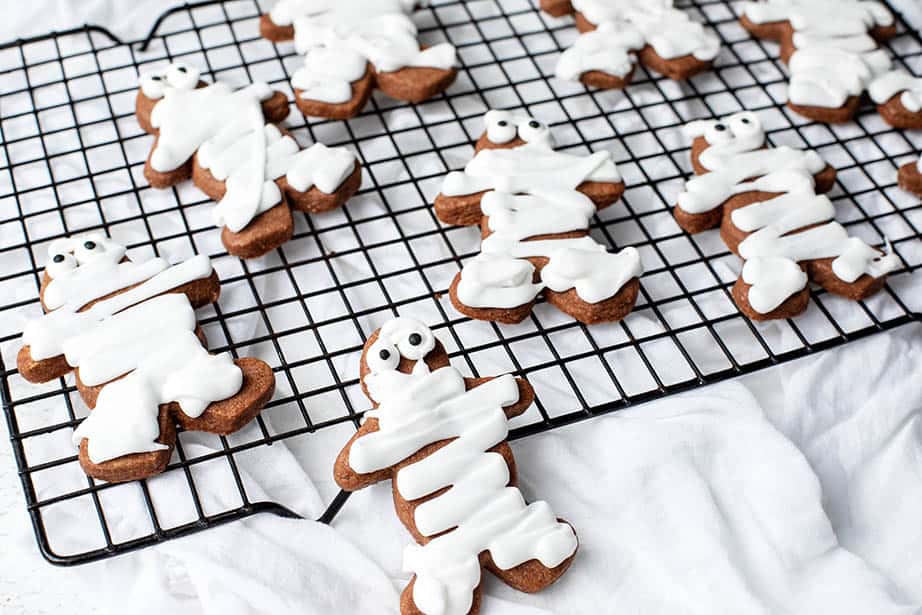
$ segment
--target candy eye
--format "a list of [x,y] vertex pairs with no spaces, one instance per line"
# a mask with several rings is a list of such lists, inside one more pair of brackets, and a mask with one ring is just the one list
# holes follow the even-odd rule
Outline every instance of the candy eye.
[[158,75],[152,75],[154,76],[150,76],[150,79],[154,81],[158,81],[158,82],[163,80],[163,77],[162,77]]
[[751,122],[749,118],[744,117],[744,118],[740,119],[743,124],[750,124]]
[[714,126],[715,130],[719,132],[725,131],[728,128],[723,124],[719,123]]
[[177,70],[182,73],[185,74],[189,71],[188,70],[187,68],[183,66],[179,66],[178,68],[177,66]]
[[77,267],[77,262],[73,255],[69,254],[63,254],[59,253],[52,256],[51,261],[46,267],[47,273],[53,278],[58,277],[71,271]]
[[371,371],[376,372],[395,370],[398,366],[400,362],[400,355],[396,348],[383,342],[376,342],[366,355],[366,361]]
[[529,143],[549,143],[550,139],[550,135],[549,130],[538,121],[530,118],[527,122],[522,122],[519,127],[518,134],[521,139]]
[[497,125],[500,127],[504,127],[508,126],[508,122],[504,120],[501,120],[497,122]]
[[422,336],[418,333],[412,333],[408,338],[409,343],[413,346],[419,346],[422,342]]
[[87,239],[78,245],[75,251],[75,256],[78,263],[82,265],[83,264],[100,257],[106,252],[105,246],[97,240],[93,239]]

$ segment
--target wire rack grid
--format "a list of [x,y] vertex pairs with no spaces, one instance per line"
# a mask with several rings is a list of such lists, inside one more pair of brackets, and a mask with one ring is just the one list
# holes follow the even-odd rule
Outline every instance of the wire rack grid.
[[[329,523],[346,500],[327,477],[333,451],[346,440],[368,405],[357,384],[359,350],[369,333],[395,313],[412,314],[431,322],[457,362],[473,375],[512,372],[526,376],[537,388],[538,402],[514,422],[513,439],[744,374],[919,320],[922,205],[895,187],[895,168],[920,149],[920,134],[890,130],[868,105],[855,123],[833,128],[806,122],[784,109],[785,74],[774,45],[751,39],[738,25],[732,4],[723,0],[691,0],[685,7],[716,30],[724,44],[715,70],[680,85],[639,69],[633,85],[623,92],[596,92],[552,78],[556,57],[576,36],[571,20],[546,18],[529,0],[438,0],[415,15],[424,42],[450,41],[458,47],[462,66],[457,84],[431,101],[410,107],[377,95],[360,116],[347,122],[306,120],[295,111],[286,125],[303,144],[314,140],[353,147],[365,166],[363,190],[340,212],[298,217],[295,239],[265,258],[246,262],[226,255],[211,222],[209,201],[190,185],[159,192],[148,187],[141,172],[151,141],[132,116],[138,71],[173,58],[200,65],[208,76],[241,84],[262,79],[291,95],[287,79],[299,62],[291,44],[274,45],[258,37],[257,18],[267,7],[254,0],[186,5],[160,16],[146,41],[124,43],[102,28],[90,26],[0,46],[0,263],[0,339],[3,407],[38,545],[49,562],[68,565],[106,558],[260,512],[296,516],[292,510],[256,495],[239,466],[247,456],[277,442],[305,452],[318,467],[317,481],[329,506],[320,519]],[[224,285],[220,303],[199,313],[213,350],[264,358],[277,371],[278,393],[259,419],[236,435],[220,438],[182,432],[166,477],[124,485],[99,484],[81,473],[69,437],[86,412],[69,377],[43,386],[28,385],[14,369],[23,322],[40,313],[37,292],[46,245],[59,236],[99,229],[126,243],[136,256],[162,255],[175,260],[197,252],[211,255]],[[612,149],[629,187],[622,202],[596,216],[592,233],[618,250],[631,244],[640,250],[646,267],[638,307],[623,323],[585,327],[543,304],[519,326],[501,326],[467,321],[450,308],[445,290],[463,261],[480,251],[477,229],[443,227],[430,207],[445,172],[466,164],[488,108],[522,108],[552,125],[559,145],[572,152]],[[854,304],[815,289],[808,313],[794,320],[761,325],[741,317],[727,294],[740,266],[713,231],[690,237],[675,226],[669,209],[691,166],[680,126],[695,117],[718,117],[745,108],[760,111],[772,142],[814,147],[840,171],[834,198],[841,222],[873,244],[888,236],[904,265],[871,300]],[[899,63],[922,74],[922,41],[900,20],[900,35],[886,45]],[[136,502],[133,524],[114,523],[109,503],[120,490],[130,490]],[[220,473],[238,489],[216,504],[199,496],[211,473]],[[65,526],[76,515],[86,527],[86,536],[74,545]]]

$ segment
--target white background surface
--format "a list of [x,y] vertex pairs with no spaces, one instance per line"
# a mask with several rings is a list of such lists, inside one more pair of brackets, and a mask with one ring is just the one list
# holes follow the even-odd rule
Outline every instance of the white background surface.
[[[836,351],[696,393],[514,444],[526,496],[547,498],[580,531],[584,550],[564,581],[543,596],[521,597],[494,583],[486,585],[492,601],[511,600],[535,609],[486,604],[487,613],[604,612],[613,604],[621,613],[917,613],[922,600],[922,435],[919,382],[922,377],[922,327],[912,326]],[[0,611],[14,613],[172,612],[254,613],[271,607],[276,612],[371,612],[396,596],[390,578],[401,588],[400,549],[407,539],[390,510],[389,488],[381,486],[355,496],[336,523],[339,536],[313,524],[258,518],[171,544],[166,548],[78,569],[51,568],[37,555],[9,446],[0,448]],[[143,35],[167,2],[50,2],[10,3],[0,30],[0,41],[96,22],[129,39]],[[267,462],[289,465],[287,485],[268,485],[252,467],[253,480],[296,509],[312,515],[319,505],[311,482],[325,481],[335,450],[315,450],[295,458],[275,450]],[[316,566],[316,553],[337,553],[341,568]],[[583,496],[597,484],[607,486],[588,500]]]

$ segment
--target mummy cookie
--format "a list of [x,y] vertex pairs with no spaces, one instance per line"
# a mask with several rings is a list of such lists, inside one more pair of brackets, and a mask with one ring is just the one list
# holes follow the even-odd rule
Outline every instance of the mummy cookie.
[[216,225],[223,228],[222,241],[229,253],[244,258],[258,257],[278,247],[292,237],[294,225],[290,208],[315,213],[341,207],[361,186],[361,168],[354,154],[344,148],[330,148],[318,143],[303,151],[293,138],[277,126],[289,113],[288,100],[282,92],[273,92],[266,83],[257,83],[235,91],[225,83],[204,84],[195,68],[181,64],[172,64],[162,71],[142,75],[136,101],[136,116],[142,128],[156,137],[144,168],[145,177],[154,188],[166,188],[191,178],[196,186],[218,203],[214,213]]
[[582,33],[574,45],[562,53],[556,69],[556,77],[566,80],[579,81],[591,86],[606,89],[623,88],[631,81],[637,62],[674,80],[685,80],[710,68],[719,51],[720,43],[715,34],[690,18],[685,12],[673,6],[673,0],[541,0],[541,8],[550,15],[559,16],[574,12],[577,29]]
[[466,378],[449,363],[447,353],[428,327],[412,318],[398,318],[386,324],[369,338],[361,360],[361,385],[376,408],[366,413],[364,423],[339,454],[334,469],[335,482],[350,492],[391,479],[396,514],[418,544],[404,549],[404,570],[414,575],[401,597],[401,614],[473,615],[479,612],[482,568],[512,587],[524,592],[536,592],[555,582],[570,566],[579,544],[569,523],[558,518],[546,502],[527,503],[516,485],[516,465],[507,439],[509,420],[527,410],[535,396],[529,383],[507,374],[493,378]]
[[801,115],[821,122],[836,123],[849,121],[858,110],[862,94],[867,91],[886,121],[897,127],[922,127],[922,82],[900,69],[894,70],[889,52],[878,47],[880,42],[896,35],[896,27],[893,15],[882,3],[871,0],[768,0],[760,2],[742,2],[741,24],[756,37],[780,41],[781,57],[788,65],[790,76],[788,91],[788,106]]
[[213,355],[207,351],[204,335],[197,325],[194,309],[218,300],[220,284],[208,257],[196,256],[175,266],[158,257],[141,263],[126,259],[126,248],[98,234],[52,241],[40,293],[44,315],[26,324],[17,363],[20,375],[30,382],[45,383],[76,370],[76,387],[92,413],[74,430],[74,443],[79,449],[79,462],[87,475],[104,481],[117,482],[146,478],[162,472],[169,462],[176,439],[176,424],[187,430],[226,434],[236,431],[256,416],[272,395],[275,383],[271,367],[256,359],[233,360],[229,354]]
[[901,166],[898,172],[898,184],[901,188],[922,198],[922,157],[916,162],[910,162]]
[[767,148],[764,131],[758,117],[751,112],[741,112],[719,121],[695,121],[685,128],[692,139],[692,163],[697,176],[688,181],[675,209],[675,217],[681,227],[692,234],[719,226],[722,238],[730,250],[746,261],[732,292],[735,302],[743,313],[756,321],[792,317],[804,311],[809,303],[809,280],[831,292],[855,300],[865,299],[883,287],[888,273],[899,267],[899,257],[889,250],[885,253],[848,234],[847,230],[835,220],[834,205],[824,193],[833,188],[836,172],[815,153],[784,146]]
[[447,89],[457,77],[455,48],[446,42],[422,49],[417,39],[417,29],[410,17],[418,2],[414,0],[279,0],[270,12],[261,16],[260,29],[262,36],[272,41],[294,40],[296,51],[304,56],[304,64],[293,76],[291,81],[297,106],[305,115],[339,119],[351,118],[361,112],[376,87],[394,99],[415,103],[431,98]]
[[480,225],[483,237],[481,253],[466,264],[450,286],[450,297],[457,310],[471,318],[515,324],[527,317],[539,296],[584,324],[620,320],[632,310],[637,297],[642,269],[638,251],[630,246],[615,254],[589,236],[589,224],[596,211],[617,202],[625,187],[609,151],[583,156],[554,151],[550,129],[533,118],[505,111],[489,111],[485,117],[487,129],[476,144],[476,154],[463,171],[449,173],[435,202],[437,218],[450,225]]

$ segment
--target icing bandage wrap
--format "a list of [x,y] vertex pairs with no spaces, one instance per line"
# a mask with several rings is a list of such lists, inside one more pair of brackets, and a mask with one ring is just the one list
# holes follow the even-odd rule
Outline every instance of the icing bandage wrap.
[[223,83],[203,84],[196,71],[183,65],[171,65],[162,71],[141,76],[137,105],[139,123],[157,136],[144,172],[153,187],[168,187],[191,176],[197,185],[218,203],[214,216],[216,225],[225,229],[223,238],[228,251],[242,257],[258,256],[279,246],[291,236],[293,225],[288,205],[306,211],[320,211],[341,205],[358,187],[360,172],[355,156],[345,148],[328,148],[318,143],[303,152],[291,136],[282,132],[275,124],[287,115],[287,100],[261,82],[236,91]]
[[788,100],[790,108],[805,116],[822,122],[846,122],[854,116],[864,92],[868,92],[886,121],[897,127],[910,128],[922,127],[922,88],[919,81],[901,69],[893,70],[890,54],[879,46],[879,42],[896,35],[895,18],[883,4],[874,0],[766,0],[741,3],[741,21],[744,27],[757,37],[781,41],[781,58],[788,64],[790,73]]
[[[89,475],[105,480],[116,481],[148,477],[162,470],[169,458],[175,438],[175,426],[169,421],[171,412],[190,430],[204,425],[237,427],[237,420],[250,420],[266,401],[275,383],[269,368],[260,361],[235,362],[229,354],[211,355],[204,346],[193,308],[216,300],[220,288],[209,258],[200,255],[173,266],[160,258],[138,263],[125,259],[125,248],[99,234],[58,240],[49,245],[49,258],[41,299],[47,314],[26,324],[23,335],[24,346],[17,361],[21,373],[27,380],[43,382],[77,369],[77,388],[93,412],[74,430],[74,444],[80,448],[80,462]],[[268,377],[253,402],[235,403],[234,398],[244,392],[244,379],[257,373]],[[213,413],[216,401],[237,412],[227,423]]]
[[484,237],[480,254],[466,264],[452,285],[451,298],[457,308],[470,317],[514,323],[528,315],[531,305],[542,292],[558,307],[586,323],[623,318],[633,306],[642,269],[638,251],[632,247],[613,254],[589,235],[589,224],[597,210],[617,200],[624,188],[620,175],[608,151],[579,156],[554,151],[549,129],[533,118],[503,111],[492,111],[485,115],[486,131],[478,144],[477,153],[463,171],[449,173],[436,200],[436,213],[443,222],[466,224],[480,223]]
[[[663,74],[672,79],[683,80],[710,68],[719,51],[720,43],[715,34],[690,18],[685,12],[674,7],[672,0],[572,0],[571,7],[576,16],[577,26],[582,33],[571,47],[562,53],[556,69],[556,75],[559,79],[578,81],[601,88],[621,88],[631,80],[637,61]],[[556,14],[555,6],[560,0],[542,0],[542,9]]]
[[808,280],[812,279],[830,291],[854,299],[863,299],[881,287],[887,274],[900,266],[898,257],[889,250],[885,253],[848,234],[844,226],[834,220],[835,210],[831,201],[822,193],[832,188],[835,172],[813,152],[783,146],[775,148],[765,146],[765,135],[758,117],[754,113],[742,112],[718,121],[695,121],[685,128],[693,140],[692,155],[697,176],[688,180],[676,207],[676,219],[685,230],[695,233],[719,225],[722,237],[730,249],[746,261],[733,293],[740,310],[755,320],[794,316],[807,307]]
[[417,39],[417,29],[410,17],[417,3],[401,0],[279,0],[270,12],[261,17],[260,29],[263,36],[273,41],[294,40],[296,51],[304,56],[304,63],[292,77],[291,83],[296,95],[296,103],[304,114],[340,119],[352,118],[362,110],[375,85],[394,98],[414,102],[428,99],[446,89],[456,78],[456,49],[446,42],[422,49]]
[[404,570],[415,575],[401,599],[401,613],[464,615],[478,611],[483,555],[488,554],[490,569],[502,580],[524,591],[538,591],[564,574],[579,544],[571,525],[558,519],[546,502],[527,503],[515,484],[515,465],[507,440],[509,418],[525,410],[534,398],[529,385],[508,375],[482,380],[465,379],[447,360],[444,349],[425,325],[411,318],[399,318],[384,325],[367,343],[363,355],[362,384],[377,408],[366,413],[366,422],[338,456],[334,473],[340,486],[350,491],[390,478],[398,515],[420,544],[404,549]]

